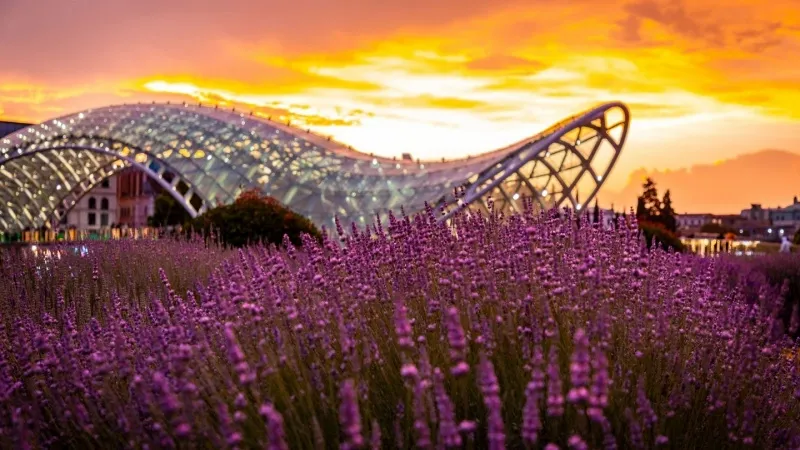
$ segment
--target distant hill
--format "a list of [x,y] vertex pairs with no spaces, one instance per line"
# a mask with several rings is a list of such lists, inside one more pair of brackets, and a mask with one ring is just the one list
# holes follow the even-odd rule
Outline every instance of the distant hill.
[[678,213],[737,213],[755,203],[759,203],[766,207],[786,206],[791,203],[794,195],[800,195],[800,154],[781,150],[770,149],[742,155],[712,164],[695,165],[685,169],[666,171],[639,169],[630,174],[628,184],[620,191],[601,190],[599,198],[605,208],[612,202],[617,210],[623,207],[635,207],[637,196],[641,194],[643,180],[649,175],[656,183],[661,196],[667,188],[671,191],[673,202]]

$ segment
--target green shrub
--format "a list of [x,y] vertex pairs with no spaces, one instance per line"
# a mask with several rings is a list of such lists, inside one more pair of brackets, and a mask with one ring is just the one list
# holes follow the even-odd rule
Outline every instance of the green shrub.
[[271,197],[263,195],[260,191],[253,189],[243,192],[233,204],[220,206],[212,209],[194,219],[188,226],[189,231],[210,236],[213,232],[223,245],[231,247],[242,247],[246,245],[260,243],[266,244],[270,243],[281,244],[286,234],[292,243],[297,246],[301,245],[301,235],[305,233],[317,239],[321,239],[321,233],[310,220],[289,209]]
[[153,215],[147,218],[147,225],[153,227],[162,227],[182,225],[191,220],[191,217],[184,207],[180,204],[167,192],[162,192],[155,198]]

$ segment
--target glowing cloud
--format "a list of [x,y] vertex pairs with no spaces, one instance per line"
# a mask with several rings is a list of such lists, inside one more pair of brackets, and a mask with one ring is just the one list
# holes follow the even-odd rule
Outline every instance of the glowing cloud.
[[[600,8],[587,0],[568,2],[505,0],[494,2],[439,1],[369,2],[362,0],[283,2],[262,2],[249,5],[180,0],[168,3],[142,0],[134,4],[114,2],[54,2],[33,16],[23,0],[7,0],[0,23],[0,43],[0,60],[14,62],[0,67],[0,114],[11,119],[37,121],[71,111],[115,102],[148,101],[192,101],[253,110],[257,114],[297,123],[331,135],[363,151],[392,156],[408,151],[433,157],[458,157],[503,146],[533,133],[577,111],[611,99],[630,104],[633,124],[628,146],[606,186],[623,186],[629,173],[641,165],[665,169],[718,160],[765,147],[796,149],[800,146],[800,94],[796,87],[800,62],[788,56],[800,52],[800,14],[785,2],[731,1],[722,9],[710,0],[625,0]],[[265,24],[264,17],[283,17]],[[122,17],[112,24],[105,17]]]

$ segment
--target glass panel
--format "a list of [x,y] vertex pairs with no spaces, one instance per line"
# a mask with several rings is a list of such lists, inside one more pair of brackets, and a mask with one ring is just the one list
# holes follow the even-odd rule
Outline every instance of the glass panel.
[[[587,158],[593,155],[592,128],[582,128],[571,118],[539,134],[492,152],[458,161],[428,162],[405,159],[378,158],[355,151],[331,139],[281,123],[239,112],[206,107],[163,105],[121,105],[95,109],[61,117],[36,126],[26,128],[0,139],[0,157],[21,156],[19,160],[0,162],[0,166],[14,175],[2,185],[7,199],[1,210],[6,224],[42,221],[75,188],[78,195],[91,184],[123,169],[128,163],[111,155],[98,153],[107,148],[121,158],[132,158],[139,154],[154,173],[170,170],[176,172],[206,198],[217,196],[230,200],[230,195],[244,186],[259,184],[272,194],[310,210],[313,219],[327,224],[334,213],[341,213],[348,219],[360,220],[364,212],[407,205],[419,210],[426,199],[432,202],[452,195],[453,187],[476,182],[478,175],[499,166],[503,171],[495,175],[498,180],[508,177],[502,185],[512,195],[526,189],[509,164],[524,165],[520,171],[538,189],[554,184],[550,168],[531,162],[533,158],[545,158],[557,172],[581,165],[581,159],[556,144],[544,150],[540,142],[555,130],[571,125],[564,138]],[[63,150],[47,152],[47,157],[32,157],[34,150],[66,146],[96,147],[98,152]],[[606,115],[606,127],[627,118],[626,110],[614,105]],[[614,157],[601,147],[595,157],[599,173],[607,171],[606,162]],[[624,123],[611,133],[619,138],[628,125]],[[592,123],[602,127],[604,122],[595,118]],[[353,198],[352,193],[369,193]],[[580,119],[588,124],[589,116]]]

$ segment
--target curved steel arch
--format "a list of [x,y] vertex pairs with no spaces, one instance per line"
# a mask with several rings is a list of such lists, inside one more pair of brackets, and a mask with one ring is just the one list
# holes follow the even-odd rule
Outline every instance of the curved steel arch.
[[[596,195],[603,182],[607,178],[621,151],[627,136],[631,116],[626,106],[618,101],[600,106],[554,126],[531,139],[482,172],[477,178],[467,183],[464,197],[455,208],[450,209],[442,219],[447,219],[457,211],[475,203],[488,210],[486,203],[491,197],[496,205],[495,209],[519,211],[520,207],[516,202],[522,194],[531,197],[543,206],[560,207],[565,200],[578,210],[582,207],[577,198],[578,183],[584,182],[589,192],[583,204],[588,204]],[[611,147],[610,159],[600,171],[592,165],[598,151],[604,143]],[[610,112],[617,110],[621,115],[621,120],[610,125],[607,118]],[[565,167],[565,163],[570,155],[578,159],[579,165]],[[503,184],[510,180],[518,182],[512,191],[505,190]],[[562,190],[547,190],[552,178],[556,180]],[[533,164],[531,173],[527,176],[519,172],[523,167]],[[563,173],[578,168],[578,173],[565,180]],[[546,176],[546,181],[535,187],[531,180]],[[588,155],[584,154],[586,143],[593,143]],[[543,166],[545,170],[536,176],[537,165]],[[612,137],[610,132],[619,129],[618,137]],[[558,156],[564,154],[561,162],[557,164]],[[576,138],[569,141],[565,140],[568,136]],[[544,201],[548,197],[552,198],[550,202]]]
[[[136,156],[145,155],[139,158],[120,155],[109,148],[114,145],[111,141],[101,142],[93,139],[92,145],[60,145],[56,143],[45,147],[41,146],[24,153],[5,158],[0,165],[0,174],[4,174],[2,167],[14,161],[26,158],[41,157],[50,154],[58,155],[58,152],[69,151],[74,155],[78,153],[102,155],[101,159],[92,158],[92,164],[84,167],[85,176],[81,177],[69,166],[77,182],[71,184],[63,175],[59,177],[55,192],[64,191],[63,195],[48,195],[46,206],[41,208],[43,213],[37,216],[46,222],[37,222],[28,214],[29,220],[24,226],[33,227],[50,224],[46,221],[50,215],[57,219],[63,218],[59,209],[70,210],[78,200],[107,178],[128,167],[136,167],[158,183],[178,201],[194,218],[203,208],[195,208],[189,201],[192,195],[198,195],[204,205],[209,202],[200,194],[196,194],[191,181],[183,178],[177,173],[169,180],[164,176],[171,167],[148,152],[137,152]],[[175,187],[182,182],[188,187],[183,194]],[[63,159],[63,155],[59,155],[61,161],[69,165],[68,160]],[[22,212],[29,212],[27,208],[22,208]],[[28,180],[34,180],[29,175]]]
[[[512,145],[471,158],[441,162],[425,162],[376,157],[355,151],[337,141],[261,117],[203,106],[162,104],[109,106],[73,114],[20,130],[0,140],[0,231],[48,225],[50,217],[60,218],[60,210],[69,210],[79,198],[105,178],[133,165],[154,179],[194,216],[216,204],[231,203],[245,187],[256,186],[321,225],[330,225],[336,215],[345,221],[366,222],[371,215],[397,209],[421,210],[426,202],[439,203],[457,188],[465,188],[461,207],[472,204],[485,207],[490,198],[496,208],[520,211],[519,196],[530,196],[543,207],[557,207],[566,202],[579,209],[578,191],[584,190],[586,204],[594,197],[613,166],[625,142],[629,125],[629,111],[621,102],[602,105],[561,122],[536,135]],[[605,149],[608,157],[604,164],[597,155]],[[614,112],[622,118],[617,122],[609,121]]]

